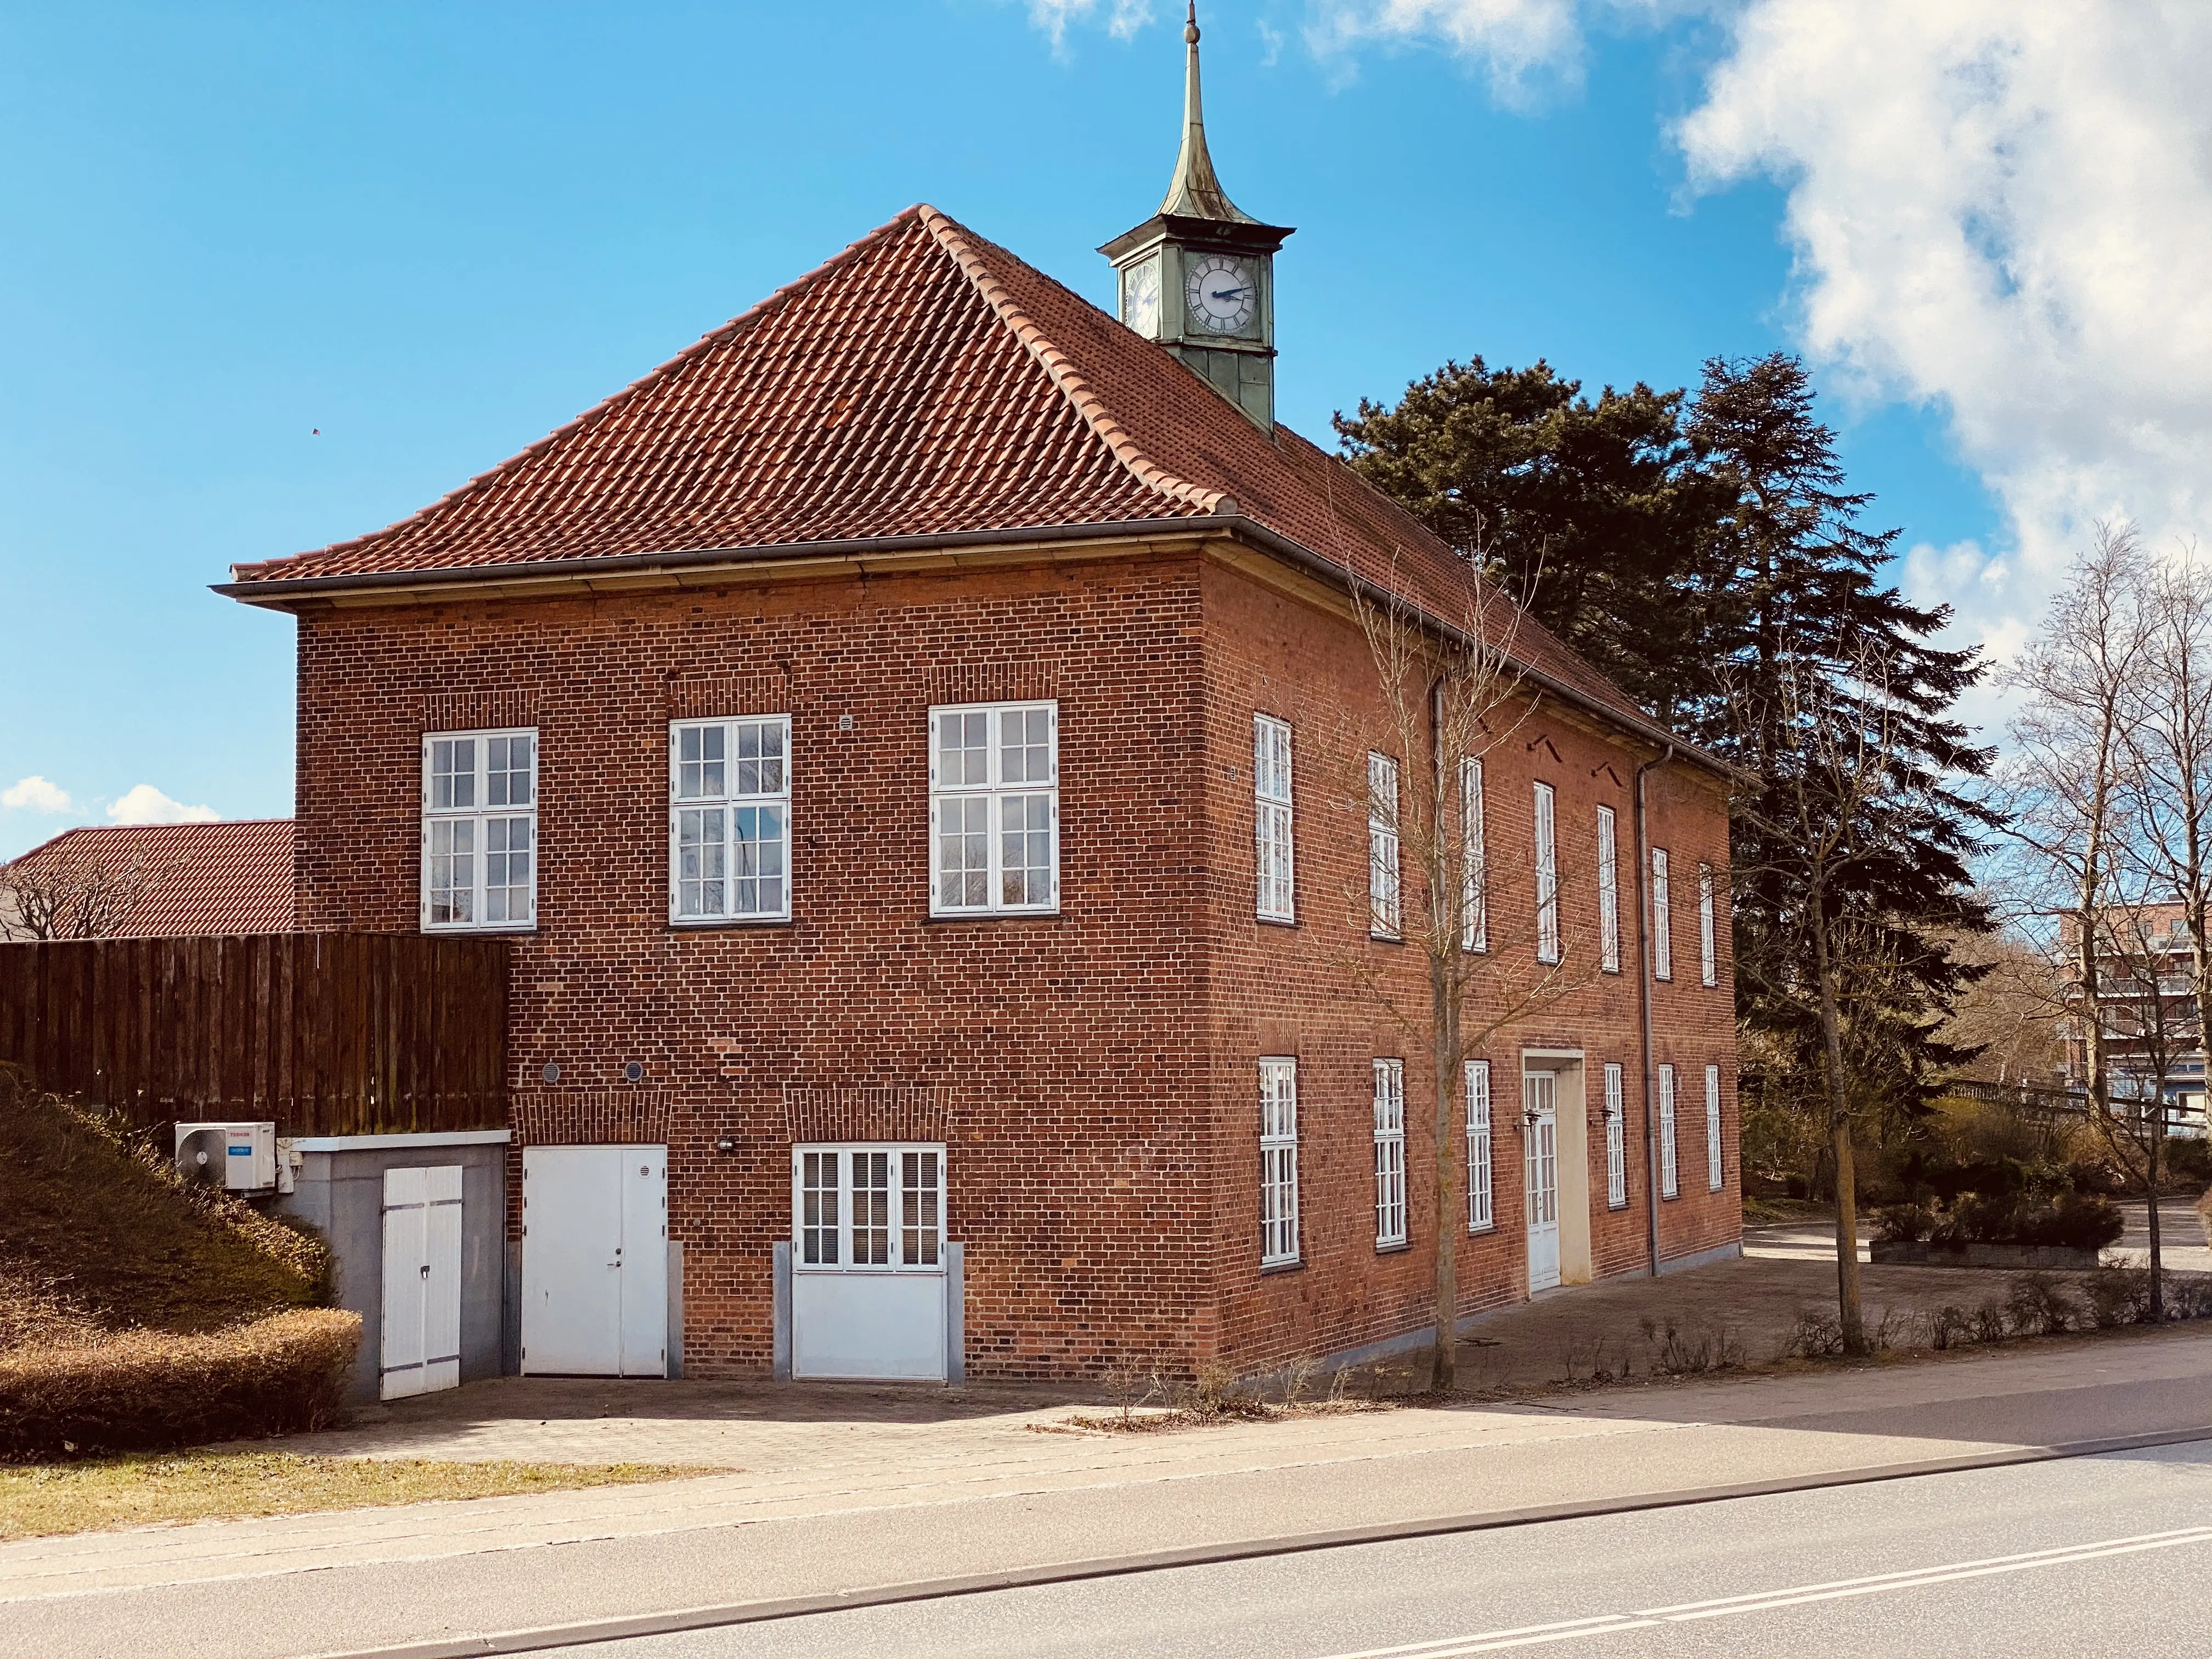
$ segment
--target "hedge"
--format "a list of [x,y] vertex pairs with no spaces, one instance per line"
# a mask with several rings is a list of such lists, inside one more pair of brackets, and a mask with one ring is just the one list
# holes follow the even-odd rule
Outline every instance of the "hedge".
[[332,1310],[295,1310],[211,1334],[180,1335],[140,1330],[103,1335],[90,1340],[30,1346],[0,1354],[0,1462],[32,1462],[111,1452],[162,1450],[221,1440],[312,1431],[333,1424],[362,1334],[359,1315]]

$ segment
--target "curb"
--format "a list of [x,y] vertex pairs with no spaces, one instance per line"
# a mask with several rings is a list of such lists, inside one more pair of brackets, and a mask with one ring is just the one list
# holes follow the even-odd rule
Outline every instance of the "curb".
[[1506,1528],[1558,1521],[1630,1513],[2064,1460],[2212,1439],[2209,1425],[1897,1463],[1795,1477],[1460,1515],[1164,1550],[777,1599],[730,1603],[316,1655],[312,1659],[472,1659],[627,1638],[790,1619],[838,1610],[880,1607],[1383,1542]]

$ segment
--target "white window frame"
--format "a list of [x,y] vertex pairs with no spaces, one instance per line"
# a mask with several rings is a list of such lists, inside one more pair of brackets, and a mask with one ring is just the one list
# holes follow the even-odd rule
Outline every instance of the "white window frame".
[[1395,759],[1371,750],[1368,757],[1369,803],[1370,938],[1398,942],[1402,937],[1402,890],[1399,825],[1399,767]]
[[[854,1273],[942,1274],[945,1270],[948,1194],[944,1143],[868,1142],[797,1143],[792,1148],[792,1263],[793,1273],[806,1274]],[[855,1155],[888,1156],[884,1228],[869,1225],[870,1233],[887,1231],[883,1261],[854,1262]],[[807,1156],[836,1157],[836,1212],[827,1226],[810,1229],[805,1201],[809,1188]],[[934,1158],[934,1188],[920,1180],[908,1187],[906,1159]],[[835,1260],[824,1260],[812,1234],[826,1231],[834,1232]],[[927,1212],[927,1196],[935,1198],[933,1224]],[[872,1238],[867,1254],[875,1255]]]
[[1607,1062],[1603,1067],[1604,1111],[1606,1125],[1607,1207],[1616,1210],[1625,1208],[1628,1203],[1625,1117],[1624,1067],[1619,1062]]
[[[536,929],[540,845],[538,826],[543,756],[536,727],[511,727],[425,732],[422,740],[419,926],[423,933],[526,932]],[[529,744],[527,801],[493,803],[494,775],[490,763],[494,743],[510,744],[519,738]],[[504,916],[487,920],[493,858],[513,859],[512,836],[516,823],[525,825],[526,878],[520,885],[527,914],[517,919],[512,913],[514,882],[498,883]],[[453,872],[450,860],[467,859],[467,917],[459,919],[434,917],[434,895],[464,890],[433,881],[435,874]],[[466,790],[458,787],[460,774],[437,763],[453,759],[441,745],[471,744]],[[511,793],[514,769],[499,768],[497,793]],[[438,802],[440,779],[451,779],[445,804]],[[494,850],[495,825],[502,847]]]
[[1653,959],[1653,975],[1657,981],[1672,981],[1671,930],[1671,908],[1668,853],[1666,848],[1654,847],[1650,851]]
[[1374,1139],[1376,1182],[1376,1248],[1386,1249],[1405,1245],[1409,1239],[1404,1112],[1404,1074],[1402,1060],[1376,1058],[1373,1062],[1374,1095]]
[[1715,876],[1711,866],[1702,863],[1698,866],[1701,983],[1706,988],[1716,987],[1717,975]]
[[1462,927],[1462,949],[1483,954],[1488,951],[1484,769],[1482,759],[1470,757],[1462,761],[1461,778],[1464,884]]
[[1677,1151],[1675,1067],[1670,1064],[1663,1064],[1658,1067],[1660,1103],[1660,1152],[1662,1199],[1678,1198],[1680,1190]]
[[1556,793],[1553,785],[1540,781],[1534,784],[1534,823],[1536,915],[1536,957],[1541,963],[1558,963],[1561,958],[1561,947],[1556,827]]
[[1297,1062],[1294,1057],[1262,1057],[1258,1063],[1260,1097],[1261,1263],[1263,1267],[1292,1265],[1300,1261],[1297,1079]]
[[1616,812],[1611,806],[1601,805],[1596,809],[1597,874],[1601,964],[1602,971],[1617,974],[1621,970]]
[[[1060,836],[1056,701],[936,705],[928,709],[930,890],[929,913],[933,917],[965,917],[1057,914],[1059,908]],[[1005,897],[1005,842],[1010,833],[1024,836],[1041,833],[1045,838],[1045,860],[1043,868],[1044,897],[1010,902]],[[1047,777],[1006,781],[1005,720],[1036,714],[1044,716]],[[975,716],[983,718],[983,776],[969,776],[963,761],[973,747],[957,744],[953,751],[963,757],[962,776],[950,777],[940,744],[945,721]],[[984,863],[947,872],[948,842],[959,841],[965,854],[981,835]],[[956,804],[966,809],[981,803],[981,830],[966,824],[949,836],[945,831],[945,811]],[[947,877],[981,877],[981,902],[969,900],[967,883],[958,902],[947,899]],[[1008,832],[1006,815],[1016,802],[1027,812],[1040,807],[1046,820],[1041,831],[1030,824]]]
[[1474,1234],[1494,1230],[1494,1154],[1490,1060],[1471,1060],[1464,1062],[1464,1086],[1467,1102],[1467,1158],[1468,1212],[1468,1231]]
[[1260,920],[1284,923],[1295,922],[1295,858],[1291,728],[1288,721],[1255,712],[1254,775],[1255,844],[1255,914]]
[[1720,1069],[1717,1064],[1705,1066],[1705,1097],[1709,1190],[1718,1193],[1723,1187],[1724,1176],[1720,1083]]
[[[673,720],[669,724],[669,921],[683,927],[787,921],[792,915],[791,722],[787,714]],[[684,866],[685,816],[721,813],[721,877],[704,875],[706,847],[702,829],[702,875],[687,884]],[[781,895],[778,905],[738,908],[733,902],[741,885],[749,879],[757,885],[773,879]],[[772,732],[776,745],[774,788],[757,787],[768,770],[767,756],[743,757],[745,728],[753,728],[760,748]],[[722,894],[719,908],[696,908],[686,911],[684,902],[686,884],[720,886]],[[775,816],[779,827],[773,841],[764,834],[741,839],[737,821],[745,813]],[[779,874],[744,876],[738,870],[740,848],[749,848],[756,872],[770,861],[779,866]],[[698,733],[701,758],[687,762],[683,755],[685,737]],[[756,766],[755,788],[739,789],[748,757]],[[723,787],[718,793],[706,788],[713,766],[720,766]],[[718,734],[723,753],[718,761],[707,755],[711,734]],[[693,768],[702,772],[698,789],[687,794],[684,787]]]

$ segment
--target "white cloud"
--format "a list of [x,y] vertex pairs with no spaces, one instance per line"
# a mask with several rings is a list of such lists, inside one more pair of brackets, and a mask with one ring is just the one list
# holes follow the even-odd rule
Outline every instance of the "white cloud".
[[106,816],[117,824],[149,824],[218,822],[221,814],[206,805],[184,805],[150,784],[140,783],[107,806]]
[[62,814],[72,811],[72,801],[68,793],[39,775],[32,775],[0,791],[0,807],[33,811],[46,814]]
[[[1101,0],[1028,0],[1028,10],[1032,23],[1049,34],[1056,52],[1063,46],[1066,32],[1071,25],[1088,21],[1101,9]],[[1128,40],[1152,19],[1150,0],[1109,0],[1106,6],[1108,31],[1117,39]]]
[[1402,45],[1434,44],[1486,65],[1494,94],[1505,102],[1522,105],[1531,99],[1530,81],[1540,72],[1571,83],[1580,79],[1583,46],[1576,0],[1319,0],[1306,33],[1309,45],[1319,58],[1341,57],[1366,44]]

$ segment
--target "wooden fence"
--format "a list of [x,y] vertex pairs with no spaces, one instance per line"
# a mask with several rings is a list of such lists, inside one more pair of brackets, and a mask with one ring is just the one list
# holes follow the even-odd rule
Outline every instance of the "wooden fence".
[[145,1126],[203,1118],[274,1119],[282,1135],[418,1132],[505,1127],[507,940],[323,933],[0,944],[0,1060],[25,1066],[40,1088],[118,1109]]

